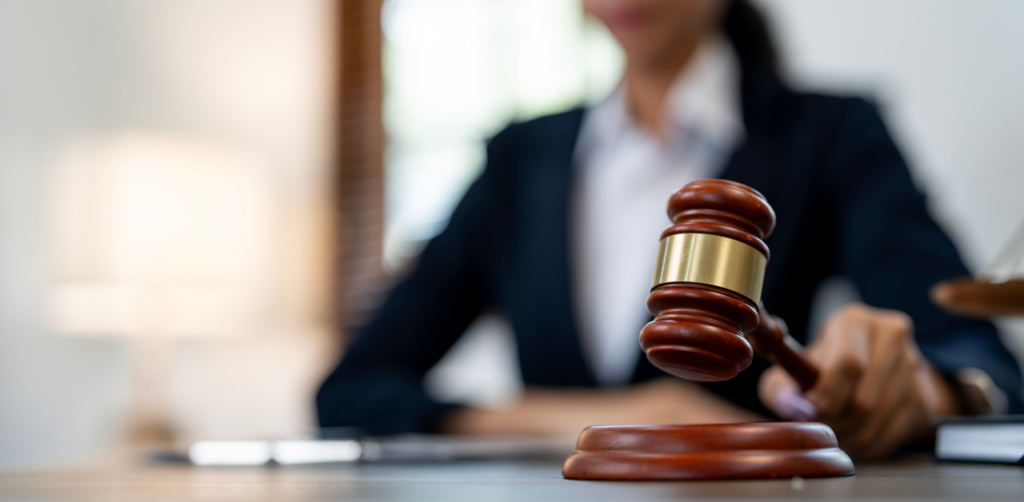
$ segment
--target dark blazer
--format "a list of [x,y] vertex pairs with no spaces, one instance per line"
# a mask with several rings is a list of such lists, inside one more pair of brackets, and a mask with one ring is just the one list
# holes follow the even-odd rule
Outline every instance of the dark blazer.
[[[455,209],[446,229],[427,245],[410,274],[395,287],[375,317],[350,344],[343,359],[318,392],[317,402],[321,426],[358,426],[373,434],[430,431],[455,405],[436,403],[423,391],[422,378],[483,310],[499,310],[514,328],[523,380],[527,386],[590,387],[597,385],[580,348],[571,283],[570,196],[574,177],[573,154],[584,111],[575,110],[509,126],[488,144],[486,168]],[[765,195],[776,211],[778,226],[766,242],[771,249],[762,298],[771,311],[785,319],[797,340],[805,341],[812,295],[823,279],[839,273],[850,278],[869,305],[903,311],[914,320],[916,340],[923,354],[943,373],[952,374],[964,367],[977,367],[987,372],[1010,397],[1012,411],[1023,411],[1020,370],[991,324],[948,316],[928,301],[927,290],[938,281],[968,274],[952,242],[929,216],[923,195],[914,187],[908,169],[875,109],[863,100],[795,93],[773,78],[745,72],[741,87],[746,140],[730,157],[721,177],[749,185]],[[756,397],[757,381],[769,364],[760,357],[734,380],[704,385],[743,407],[771,416]],[[641,356],[634,378],[638,382],[664,375]]]

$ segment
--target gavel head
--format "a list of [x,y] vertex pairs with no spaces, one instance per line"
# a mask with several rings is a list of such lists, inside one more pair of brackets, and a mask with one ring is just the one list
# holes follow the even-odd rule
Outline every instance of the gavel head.
[[753,351],[745,336],[757,326],[762,281],[770,251],[763,241],[776,225],[774,211],[760,193],[742,184],[721,180],[699,180],[688,184],[669,199],[668,212],[673,224],[662,233],[652,290],[647,300],[648,309],[655,317],[640,333],[640,344],[651,363],[670,374],[691,380],[714,381],[731,379],[752,363]]

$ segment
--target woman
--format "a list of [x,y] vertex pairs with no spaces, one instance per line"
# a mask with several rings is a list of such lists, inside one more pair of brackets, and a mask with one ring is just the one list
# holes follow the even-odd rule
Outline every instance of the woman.
[[[426,247],[413,271],[395,288],[375,318],[362,331],[317,396],[322,426],[359,426],[377,434],[423,431],[466,433],[575,433],[588,424],[731,422],[767,419],[820,420],[832,426],[848,453],[869,458],[886,455],[927,432],[935,417],[970,411],[955,377],[965,369],[991,377],[1005,393],[1012,410],[1022,410],[1020,371],[990,324],[948,317],[929,303],[926,290],[937,281],[967,273],[952,243],[927,214],[923,197],[913,186],[907,168],[874,109],[864,101],[795,93],[780,81],[766,25],[745,0],[585,0],[585,10],[606,24],[628,56],[622,85],[607,101],[589,110],[576,110],[508,127],[489,144],[487,167],[455,210],[447,228]],[[824,277],[841,272],[855,282],[866,304],[854,304],[833,315],[807,351],[823,371],[816,387],[802,395],[783,372],[760,359],[733,381],[702,385],[666,377],[641,356],[636,334],[649,317],[644,308],[667,197],[691,180],[708,177],[731,179],[760,190],[775,207],[779,224],[767,243],[772,251],[762,297],[771,310],[788,321],[793,335],[805,342],[811,296]],[[526,393],[515,404],[497,411],[433,402],[422,389],[422,377],[485,308],[503,311],[514,327]]]

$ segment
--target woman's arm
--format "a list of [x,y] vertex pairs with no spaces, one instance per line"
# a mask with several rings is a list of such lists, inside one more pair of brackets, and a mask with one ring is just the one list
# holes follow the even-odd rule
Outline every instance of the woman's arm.
[[325,427],[358,427],[372,434],[390,434],[429,431],[436,428],[440,419],[457,407],[436,402],[428,396],[423,387],[424,374],[438,361],[478,315],[488,301],[477,263],[481,261],[478,235],[486,223],[494,205],[499,203],[500,180],[496,174],[514,153],[513,126],[495,138],[488,147],[488,165],[479,179],[474,182],[453,213],[445,230],[429,243],[419,257],[410,274],[395,287],[375,316],[348,347],[341,362],[321,386],[316,399],[320,426]]
[[875,109],[866,103],[858,102],[847,124],[850,140],[844,150],[836,153],[849,160],[845,163],[837,163],[838,169],[828,175],[828,192],[833,194],[839,220],[841,272],[854,282],[865,303],[878,308],[894,310],[906,314],[913,323],[913,340],[923,355],[941,374],[951,377],[969,366],[986,372],[1009,396],[1011,411],[1024,412],[1021,375],[1017,362],[1002,343],[992,323],[948,315],[931,302],[927,291],[939,281],[969,274],[954,244],[929,213],[924,195],[914,186],[909,170]]
[[[1021,410],[1021,377],[1017,363],[1002,344],[991,323],[953,317],[941,311],[929,301],[928,290],[939,281],[968,274],[952,242],[928,214],[924,197],[914,186],[908,169],[873,107],[861,101],[853,102],[831,154],[842,161],[830,162],[831,170],[823,172],[818,190],[828,194],[837,234],[840,272],[854,281],[866,305],[856,304],[834,314],[806,351],[822,370],[816,386],[801,396],[790,378],[778,368],[769,369],[760,380],[760,396],[763,402],[781,416],[793,419],[816,419],[833,426],[842,446],[853,456],[878,457],[890,454],[904,444],[929,433],[933,419],[961,412],[951,377],[968,366],[983,370],[1011,396],[1011,409]],[[810,406],[810,414],[799,411]]]
[[643,423],[648,424],[724,423],[758,421],[764,418],[724,400],[693,383],[674,378],[663,378],[635,386],[613,389],[529,389],[515,402],[500,408],[463,408],[451,414],[441,424],[441,431],[460,434],[507,434],[576,435],[587,426],[597,425]]

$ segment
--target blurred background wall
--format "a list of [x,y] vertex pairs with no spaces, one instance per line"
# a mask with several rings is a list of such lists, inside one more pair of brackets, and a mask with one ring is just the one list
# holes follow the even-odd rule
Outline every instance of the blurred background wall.
[[[328,238],[332,47],[331,1],[281,0],[0,0],[0,467],[80,460],[113,445],[124,432],[130,394],[132,338],[115,333],[61,333],[53,328],[50,302],[54,285],[63,280],[85,280],[82,270],[68,272],[54,262],[52,187],[63,153],[78,144],[111,145],[129,137],[156,138],[157,143],[192,145],[246,159],[247,174],[261,188],[258,248],[237,257],[240,262],[260,255],[251,290],[258,295],[258,323],[233,332],[174,338],[168,354],[170,415],[182,437],[242,437],[289,434],[313,427],[311,396],[326,366],[334,358],[328,332],[330,275]],[[149,250],[174,258],[182,249]]]
[[[334,52],[332,0],[0,0],[0,468],[79,460],[107,449],[125,432],[132,377],[132,338],[116,332],[76,334],[54,330],[52,291],[62,281],[94,280],[94,269],[65,268],[55,261],[51,229],[54,220],[53,179],[68,149],[80,144],[108,144],[139,135],[234,152],[269,191],[260,250],[265,270],[244,282],[259,296],[258,322],[228,334],[175,337],[169,350],[171,418],[183,439],[279,436],[306,431],[314,425],[311,396],[319,379],[335,358],[331,322],[332,252],[330,227]],[[799,88],[866,96],[877,102],[932,206],[975,270],[990,262],[1024,218],[1024,143],[1017,137],[1024,128],[1024,31],[1024,4],[1011,0],[759,0],[774,25],[789,80]],[[510,120],[521,120],[599,99],[615,85],[622,58],[601,28],[581,17],[577,0],[388,0],[383,7],[384,124],[388,139],[383,187],[386,214],[382,255],[385,266],[397,272],[443,224],[449,211],[481,166],[482,141]],[[519,387],[514,353],[503,321],[490,316],[478,323],[428,379],[430,387],[442,397],[494,402],[514,396]],[[1007,339],[1024,355],[1024,324],[1004,324]],[[376,29],[376,11],[369,11],[363,29]]]

